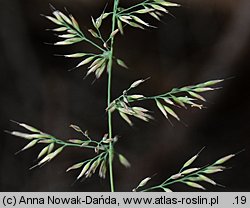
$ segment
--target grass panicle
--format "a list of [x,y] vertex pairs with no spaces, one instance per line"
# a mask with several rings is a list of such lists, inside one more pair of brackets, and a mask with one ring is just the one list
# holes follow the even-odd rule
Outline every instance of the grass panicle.
[[[17,153],[28,150],[37,145],[43,145],[37,157],[38,162],[30,169],[44,165],[60,155],[64,151],[70,147],[79,148],[83,150],[88,149],[92,150],[93,157],[78,161],[67,168],[66,172],[73,171],[79,172],[75,180],[91,177],[93,174],[98,173],[99,177],[104,179],[108,175],[110,187],[110,191],[115,191],[114,174],[113,165],[115,157],[126,169],[132,166],[126,157],[115,150],[115,145],[118,141],[118,136],[113,136],[113,129],[112,120],[113,112],[117,111],[120,115],[130,126],[134,125],[130,117],[135,117],[144,121],[148,122],[154,119],[151,111],[139,105],[140,101],[152,100],[161,113],[169,120],[171,117],[179,121],[181,120],[176,109],[181,108],[193,107],[202,109],[206,100],[202,93],[218,89],[217,85],[224,81],[220,79],[208,81],[198,84],[179,88],[175,88],[168,92],[159,95],[151,96],[147,96],[142,93],[131,93],[139,86],[149,79],[140,79],[132,83],[129,88],[123,91],[122,95],[115,99],[112,98],[112,73],[115,65],[127,69],[128,67],[124,60],[116,57],[114,49],[117,36],[124,34],[125,26],[142,29],[154,27],[144,19],[146,14],[160,21],[164,14],[170,14],[169,9],[179,7],[179,4],[162,0],[145,0],[126,8],[121,5],[119,0],[113,0],[113,10],[108,11],[106,6],[98,18],[90,17],[91,27],[85,31],[83,31],[77,20],[68,12],[62,12],[51,5],[52,13],[50,16],[45,15],[43,16],[55,25],[51,31],[56,34],[58,41],[53,44],[56,46],[65,46],[82,43],[91,45],[94,50],[88,51],[78,51],[63,55],[66,58],[79,59],[78,64],[73,68],[86,68],[86,77],[93,73],[97,80],[106,72],[107,76],[107,129],[105,134],[98,140],[93,140],[87,131],[83,131],[78,125],[70,125],[71,128],[81,135],[77,138],[71,138],[63,140],[24,123],[13,121],[17,125],[22,128],[26,132],[14,131],[5,131],[14,136],[27,140],[27,144]],[[193,163],[197,160],[200,152],[188,160],[184,164],[178,173],[174,174],[160,184],[152,187],[146,188],[152,181],[152,177],[145,177],[132,191],[152,191],[158,189],[162,191],[169,192],[173,191],[168,186],[177,183],[181,183],[194,188],[204,190],[203,182],[215,185],[220,185],[209,177],[215,173],[225,171],[224,163],[233,158],[237,154],[231,154],[216,161],[212,164],[201,167],[193,167]],[[103,34],[103,25],[104,21],[111,23],[109,31]]]

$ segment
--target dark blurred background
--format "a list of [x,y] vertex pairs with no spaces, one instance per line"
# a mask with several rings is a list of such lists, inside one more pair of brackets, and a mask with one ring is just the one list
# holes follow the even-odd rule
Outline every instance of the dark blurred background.
[[[250,0],[183,0],[181,8],[169,9],[174,16],[166,15],[160,23],[150,18],[150,22],[160,28],[143,31],[126,27],[125,36],[117,38],[115,50],[117,57],[124,59],[131,69],[127,70],[116,67],[113,72],[113,98],[119,95],[134,81],[141,78],[152,77],[149,81],[138,88],[136,92],[143,92],[146,96],[165,92],[175,87],[202,82],[210,79],[229,78],[223,84],[223,89],[205,95],[208,100],[207,109],[201,110],[192,109],[186,110],[176,109],[184,123],[173,121],[174,127],[163,117],[152,102],[146,102],[141,104],[155,112],[155,121],[148,124],[134,119],[135,126],[131,128],[115,113],[114,118],[114,133],[121,136],[116,150],[126,155],[133,167],[127,170],[115,160],[115,182],[117,191],[130,191],[145,177],[156,174],[152,183],[160,182],[178,171],[185,161],[198,152],[202,147],[206,147],[195,164],[202,166],[228,154],[247,149],[227,164],[233,168],[213,176],[215,180],[227,188],[207,186],[209,191],[250,191],[249,158],[250,152],[250,126],[249,122],[250,110],[249,82],[250,52]],[[0,109],[0,191],[109,191],[108,180],[101,180],[96,176],[81,182],[73,183],[80,171],[65,172],[66,168],[93,155],[93,151],[74,149],[68,149],[44,167],[29,171],[28,169],[37,162],[36,158],[43,145],[38,145],[34,148],[16,156],[13,154],[27,144],[24,140],[5,134],[4,130],[22,130],[8,120],[12,119],[29,124],[63,139],[71,138],[78,135],[68,126],[73,123],[84,129],[88,129],[93,138],[100,138],[107,130],[105,109],[106,105],[106,74],[92,85],[93,77],[82,80],[87,70],[83,67],[72,72],[67,72],[80,60],[68,60],[52,54],[66,54],[81,50],[91,50],[88,45],[82,44],[66,47],[56,47],[43,43],[57,40],[52,33],[45,30],[54,26],[39,14],[50,14],[49,3],[62,10],[66,7],[78,20],[84,31],[91,26],[90,16],[98,17],[106,3],[106,0],[0,0],[0,62],[1,66],[0,87],[1,96]],[[179,191],[189,191],[194,190],[182,185],[176,185],[172,190]],[[120,0],[123,6],[131,5],[131,1]],[[106,24],[103,30],[109,30]],[[108,8],[112,6],[110,1]]]

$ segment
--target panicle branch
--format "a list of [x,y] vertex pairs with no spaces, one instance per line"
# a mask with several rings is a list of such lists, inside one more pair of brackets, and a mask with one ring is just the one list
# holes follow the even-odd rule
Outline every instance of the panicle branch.
[[147,177],[147,178],[142,180],[137,187],[132,190],[135,191],[140,191],[144,192],[148,191],[157,190],[157,189],[162,190],[166,192],[172,192],[172,189],[169,188],[169,186],[176,183],[180,183],[184,184],[193,188],[204,190],[207,189],[202,185],[199,183],[205,183],[203,182],[208,183],[215,186],[222,186],[209,177],[213,174],[215,173],[222,172],[228,168],[224,165],[224,163],[233,158],[236,154],[231,154],[227,156],[221,158],[209,165],[206,165],[202,167],[191,167],[191,166],[198,157],[200,153],[204,148],[201,151],[192,157],[187,161],[184,164],[178,173],[176,173],[171,176],[163,182],[161,184],[143,189],[142,187],[146,186],[148,181],[151,180],[151,177]]
[[214,86],[224,81],[223,79],[217,80],[213,80],[202,83],[195,85],[187,86],[179,88],[175,88],[168,92],[160,95],[152,96],[147,96],[140,94],[130,94],[130,91],[146,81],[142,79],[136,81],[126,90],[124,90],[122,95],[113,101],[106,109],[111,109],[112,112],[116,110],[118,111],[120,115],[129,125],[133,125],[132,121],[130,120],[129,116],[133,116],[147,122],[153,119],[153,118],[150,114],[151,111],[141,107],[136,106],[132,106],[132,103],[141,101],[150,100],[155,101],[156,105],[163,115],[169,120],[170,115],[171,116],[180,122],[180,119],[173,109],[175,107],[183,108],[187,109],[187,106],[194,107],[199,109],[203,109],[204,107],[202,103],[207,101],[200,93],[217,90],[218,88]]

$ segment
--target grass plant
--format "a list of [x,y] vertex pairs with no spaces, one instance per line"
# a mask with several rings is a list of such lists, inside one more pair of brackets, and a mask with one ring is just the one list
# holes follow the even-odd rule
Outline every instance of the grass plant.
[[[80,135],[78,139],[63,140],[24,123],[13,121],[27,132],[11,131],[7,131],[12,135],[26,139],[29,143],[18,152],[30,149],[36,145],[44,145],[37,157],[39,162],[30,169],[46,164],[62,153],[66,148],[75,147],[82,149],[92,149],[95,155],[93,157],[77,162],[67,169],[67,172],[73,170],[78,172],[77,180],[90,177],[97,172],[102,179],[109,178],[110,190],[112,193],[115,189],[113,163],[114,157],[117,157],[122,165],[128,168],[131,166],[126,157],[116,151],[115,146],[118,142],[117,136],[115,136],[112,125],[112,115],[117,112],[129,125],[133,125],[133,117],[149,123],[153,118],[152,111],[141,106],[140,103],[146,100],[151,100],[167,120],[173,119],[181,120],[177,112],[178,108],[195,108],[202,109],[206,100],[203,94],[207,92],[216,90],[224,79],[217,79],[208,81],[198,84],[175,88],[158,95],[147,96],[142,93],[136,93],[134,92],[139,85],[147,81],[147,79],[138,79],[131,84],[128,88],[124,90],[118,98],[112,98],[112,76],[116,64],[125,69],[129,68],[123,59],[115,57],[115,40],[118,35],[124,35],[126,27],[132,27],[137,29],[156,28],[144,20],[144,16],[148,15],[158,20],[165,14],[170,14],[169,9],[172,7],[177,9],[181,5],[163,0],[147,0],[133,5],[127,8],[122,7],[122,1],[113,0],[113,10],[107,12],[105,8],[98,18],[91,17],[92,27],[87,32],[83,32],[76,19],[66,11],[62,12],[52,6],[52,16],[43,15],[56,26],[50,30],[57,34],[59,40],[53,45],[62,46],[77,44],[84,42],[90,44],[95,52],[82,51],[64,55],[67,58],[79,59],[79,63],[74,68],[82,67],[86,69],[86,76],[94,75],[96,79],[107,78],[107,108],[106,106],[108,130],[99,140],[94,140],[88,132],[75,125],[69,125]],[[182,183],[191,187],[201,189],[206,189],[199,182],[205,182],[215,185],[220,185],[210,178],[211,174],[224,171],[226,168],[223,164],[236,155],[231,154],[218,160],[211,164],[200,167],[192,167],[193,163],[201,153],[199,152],[185,163],[182,167],[179,172],[171,176],[160,184],[145,188],[152,177],[145,177],[139,184],[133,191],[154,191],[158,189],[162,191],[172,191],[168,186],[178,183]],[[102,26],[104,21],[110,22],[110,30],[108,36],[103,35]]]

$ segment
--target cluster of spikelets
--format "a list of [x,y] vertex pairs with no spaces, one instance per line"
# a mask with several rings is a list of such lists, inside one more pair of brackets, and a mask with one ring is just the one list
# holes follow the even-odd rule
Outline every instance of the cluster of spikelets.
[[[83,177],[87,178],[92,176],[96,171],[99,168],[98,174],[100,178],[105,178],[108,165],[108,146],[110,142],[117,142],[117,137],[109,138],[106,133],[99,142],[92,140],[89,136],[87,131],[83,132],[77,125],[70,125],[71,128],[82,134],[85,140],[77,139],[68,139],[66,142],[49,134],[43,132],[29,125],[22,123],[14,122],[28,131],[30,133],[17,132],[19,131],[6,132],[12,135],[23,138],[30,141],[30,142],[19,151],[17,153],[27,150],[33,147],[37,144],[44,144],[46,145],[40,152],[36,158],[40,161],[30,169],[40,166],[42,166],[49,162],[57,156],[67,147],[76,147],[93,149],[96,154],[96,156],[92,158],[79,162],[73,165],[66,170],[67,172],[72,170],[79,169],[81,170],[77,177],[77,181]],[[137,187],[132,190],[135,191],[149,191],[159,189],[169,192],[172,191],[169,186],[175,183],[182,183],[191,187],[205,190],[204,186],[200,185],[199,182],[206,182],[215,185],[222,186],[211,179],[207,175],[223,171],[228,168],[222,165],[237,154],[231,154],[222,158],[211,164],[200,168],[190,167],[198,157],[201,151],[187,161],[182,167],[178,173],[173,175],[159,185],[144,189],[143,188],[153,177],[148,177],[142,180]],[[121,164],[127,168],[131,166],[128,160],[121,154],[116,153]]]
[[171,185],[177,183],[181,183],[190,186],[190,187],[205,190],[204,186],[199,183],[201,182],[205,182],[215,186],[222,186],[210,178],[209,175],[216,173],[221,172],[227,169],[223,164],[232,158],[237,154],[231,154],[227,156],[221,158],[216,161],[210,165],[203,166],[198,168],[194,167],[190,167],[193,163],[198,157],[201,151],[195,155],[186,162],[184,164],[178,173],[175,174],[171,176],[162,183],[158,185],[143,189],[152,178],[153,177],[148,177],[142,180],[137,187],[132,190],[135,191],[150,191],[159,189],[162,190],[166,192],[172,192],[172,190],[168,187]]
[[[81,42],[85,42],[91,45],[100,51],[100,53],[76,52],[78,53],[63,55],[68,58],[79,58],[83,59],[73,68],[77,68],[88,64],[88,70],[86,76],[91,75],[89,74],[94,73],[97,79],[106,71],[108,71],[108,61],[111,55],[110,50],[111,46],[111,39],[119,32],[123,35],[125,26],[130,25],[134,27],[143,28],[143,26],[151,26],[136,15],[137,14],[149,14],[158,19],[162,14],[162,12],[167,13],[166,7],[180,6],[177,4],[168,2],[164,0],[146,0],[146,1],[126,9],[120,8],[116,15],[117,28],[108,35],[108,37],[104,38],[100,29],[102,25],[104,19],[113,13],[111,12],[107,13],[103,12],[97,19],[92,18],[93,29],[87,29],[92,38],[87,37],[81,29],[78,23],[71,13],[67,15],[51,6],[53,16],[44,16],[58,26],[51,31],[56,32],[59,39],[61,40],[53,44],[56,45],[68,45],[75,44]],[[127,67],[123,60],[113,57],[112,57],[120,67],[128,68]],[[126,25],[122,24],[125,23]]]
[[[92,176],[96,171],[99,166],[99,175],[101,178],[105,178],[107,167],[109,150],[108,150],[110,142],[114,143],[117,142],[117,137],[112,138],[108,138],[108,134],[105,134],[100,141],[92,140],[89,136],[87,131],[83,132],[77,125],[70,125],[74,130],[82,134],[85,140],[77,139],[68,139],[66,142],[26,124],[15,122],[16,123],[30,132],[31,133],[26,133],[15,131],[7,132],[15,136],[23,138],[31,141],[23,148],[19,152],[29,149],[39,143],[46,144],[37,157],[40,161],[34,166],[32,168],[43,165],[48,162],[49,162],[63,151],[65,147],[76,147],[93,149],[97,155],[91,159],[80,162],[67,169],[67,171],[82,168],[82,170],[76,179],[82,178],[83,176],[88,177]],[[200,101],[207,101],[198,93],[215,90],[213,86],[223,81],[224,80],[214,80],[195,85],[172,89],[170,92],[160,95],[149,97],[137,94],[129,95],[130,90],[134,89],[147,80],[136,80],[127,90],[124,90],[123,95],[113,101],[107,109],[112,112],[117,110],[123,119],[131,125],[133,124],[128,116],[133,116],[146,121],[153,119],[153,118],[149,113],[151,112],[143,107],[133,106],[130,104],[136,101],[151,100],[155,100],[157,106],[166,118],[169,119],[169,114],[178,120],[180,120],[177,115],[169,106],[186,107],[186,105],[194,107],[202,108],[202,105],[195,102]],[[126,158],[121,154],[117,154],[120,163],[126,167],[130,167],[130,164]],[[59,148],[55,149],[56,144]],[[184,92],[185,96],[182,95]]]
[[149,100],[155,100],[156,105],[165,117],[169,120],[169,115],[180,121],[179,117],[172,108],[175,107],[183,108],[187,108],[187,106],[195,107],[201,109],[204,107],[200,102],[206,102],[206,100],[200,93],[211,91],[219,88],[212,87],[224,80],[213,80],[198,84],[197,85],[187,86],[180,88],[174,88],[169,92],[159,95],[149,97],[139,94],[129,95],[129,91],[136,87],[146,80],[141,79],[136,81],[126,90],[124,90],[122,95],[113,101],[107,109],[113,111],[117,110],[122,118],[130,125],[134,125],[128,116],[133,116],[147,122],[153,118],[149,113],[151,112],[144,108],[136,106],[131,106],[131,103],[138,101]]
[[[94,27],[99,31],[98,34],[93,30],[89,29],[90,34],[96,38],[103,40],[103,47],[94,42],[90,39],[83,33],[74,17],[70,14],[66,15],[62,12],[52,7],[53,11],[53,16],[44,16],[48,19],[57,25],[58,27],[51,30],[58,33],[58,36],[61,40],[53,44],[56,45],[69,45],[81,42],[86,42],[90,44],[102,52],[96,54],[87,52],[85,53],[79,52],[72,54],[64,55],[65,57],[70,58],[83,58],[75,67],[76,68],[89,64],[88,69],[86,76],[87,76],[93,72],[98,79],[107,68],[107,65],[110,54],[107,44],[108,43],[104,44],[105,43],[103,39],[99,30],[101,23],[99,20],[94,21],[92,17]],[[119,65],[125,66],[122,60],[116,59]],[[111,36],[113,35],[115,34],[111,34]]]
[[[81,133],[85,140],[79,139],[68,139],[66,142],[53,136],[43,132],[31,126],[26,124],[13,121],[21,127],[29,131],[26,133],[15,131],[10,132],[6,131],[12,135],[31,141],[26,145],[19,151],[17,153],[27,150],[33,147],[37,144],[44,144],[46,145],[40,152],[37,157],[39,162],[29,169],[44,165],[49,162],[57,156],[67,147],[73,147],[86,148],[93,149],[96,154],[96,156],[90,159],[75,164],[67,169],[67,171],[78,169],[82,168],[80,173],[77,178],[77,180],[83,177],[91,177],[96,171],[99,166],[99,175],[101,178],[105,178],[107,169],[108,159],[108,147],[110,142],[117,142],[117,137],[112,138],[108,138],[108,134],[105,134],[100,141],[92,140],[89,136],[87,131],[83,132],[78,126],[74,125],[69,126],[79,133]],[[130,167],[130,164],[126,158],[121,154],[116,153],[121,164],[126,167]]]
[[165,8],[172,7],[177,7],[181,5],[163,0],[147,0],[141,3],[140,3],[135,6],[129,8],[123,9],[125,8],[119,8],[120,11],[117,14],[118,19],[117,20],[117,26],[122,35],[124,33],[123,30],[123,24],[129,25],[133,27],[143,29],[146,27],[152,27],[149,23],[145,22],[140,16],[141,15],[148,14],[152,16],[154,18],[160,21],[160,19],[163,15],[165,13],[169,13],[169,11]]

